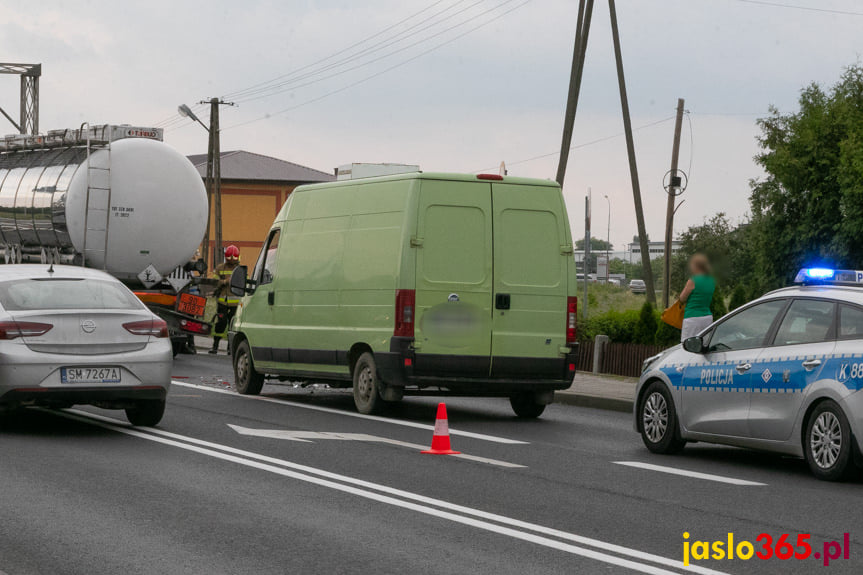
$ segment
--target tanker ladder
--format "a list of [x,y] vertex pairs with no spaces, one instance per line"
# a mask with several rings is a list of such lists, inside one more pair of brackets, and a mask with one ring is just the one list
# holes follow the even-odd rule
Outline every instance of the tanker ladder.
[[[91,139],[91,128],[87,122],[87,137],[86,141],[87,159],[87,190],[85,207],[84,236],[82,250],[82,267],[88,260],[91,253],[102,253],[102,269],[107,270],[107,258],[108,236],[111,214],[111,137],[106,137],[104,133],[106,126],[101,126],[103,134],[97,139]],[[93,159],[103,158],[103,162],[94,165]],[[99,155],[92,152],[104,149],[105,154]]]

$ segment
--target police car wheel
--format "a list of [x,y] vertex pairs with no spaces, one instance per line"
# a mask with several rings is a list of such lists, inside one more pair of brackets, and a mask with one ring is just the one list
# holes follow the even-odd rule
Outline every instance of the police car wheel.
[[641,436],[646,447],[652,452],[662,454],[671,454],[679,452],[685,446],[685,441],[679,437],[677,418],[676,412],[671,395],[665,385],[659,382],[651,383],[642,396],[639,411]]
[[255,370],[249,344],[247,340],[243,340],[238,346],[233,358],[235,381],[235,386],[238,393],[246,395],[258,395],[263,387],[264,381],[264,375],[259,373]]
[[803,446],[807,462],[812,472],[818,479],[830,481],[839,481],[847,478],[853,469],[852,460],[852,434],[846,417],[841,409],[835,402],[828,400],[819,404],[810,415],[807,423]]
[[380,412],[386,404],[381,396],[381,383],[378,376],[373,355],[369,352],[365,352],[358,358],[353,370],[353,392],[354,402],[358,412],[365,414],[371,414]]

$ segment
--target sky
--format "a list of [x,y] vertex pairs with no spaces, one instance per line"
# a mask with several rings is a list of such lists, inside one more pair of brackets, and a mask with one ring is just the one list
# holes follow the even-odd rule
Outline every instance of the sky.
[[[338,165],[354,162],[418,163],[424,171],[495,172],[504,160],[511,175],[553,179],[556,173],[578,7],[577,0],[365,0],[361,1],[227,0],[0,0],[0,62],[42,63],[40,130],[76,127],[82,122],[166,126],[165,141],[185,154],[206,153],[207,137],[202,127],[175,114],[178,104],[189,104],[208,122],[208,113],[199,100],[219,96],[238,105],[221,109],[222,150],[246,149],[330,172]],[[676,234],[722,210],[735,221],[746,221],[750,180],[764,176],[752,158],[758,153],[756,120],[773,106],[783,112],[794,112],[800,90],[812,81],[829,87],[863,52],[863,0],[616,0],[623,56],[648,236],[659,241],[664,235],[666,199],[661,180],[670,167],[676,99],[686,98],[679,166],[690,176],[675,222]],[[607,1],[597,0],[595,6],[564,193],[574,237],[584,237],[584,196],[592,190],[593,235],[604,239],[608,232],[617,249],[632,240],[636,227],[612,45]],[[17,117],[18,78],[0,75],[0,107]],[[2,134],[16,129],[0,117]]]

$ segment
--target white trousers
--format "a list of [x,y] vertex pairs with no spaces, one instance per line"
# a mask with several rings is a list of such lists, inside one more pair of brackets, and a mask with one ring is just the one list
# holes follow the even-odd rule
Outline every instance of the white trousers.
[[689,338],[697,335],[704,329],[711,325],[713,321],[712,315],[698,317],[686,318],[683,320],[681,332],[681,342],[682,342]]

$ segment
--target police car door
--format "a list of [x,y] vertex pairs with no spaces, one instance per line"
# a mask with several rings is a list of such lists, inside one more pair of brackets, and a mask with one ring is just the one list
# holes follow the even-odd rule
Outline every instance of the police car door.
[[838,318],[837,342],[831,359],[826,362],[821,375],[822,379],[832,379],[843,385],[851,392],[863,389],[863,346],[863,308],[855,305],[839,303]]
[[770,346],[766,347],[752,369],[752,397],[750,405],[749,426],[753,438],[778,441],[789,439],[808,387],[820,378],[825,365],[834,352],[836,305],[834,301],[801,298],[793,300],[787,309]]
[[695,355],[693,362],[685,367],[681,390],[681,421],[688,432],[739,437],[749,437],[748,421],[751,390],[752,367],[761,352],[779,314],[786,307],[787,299],[777,299],[754,304],[731,314],[715,325],[706,337],[707,352],[701,355]]

